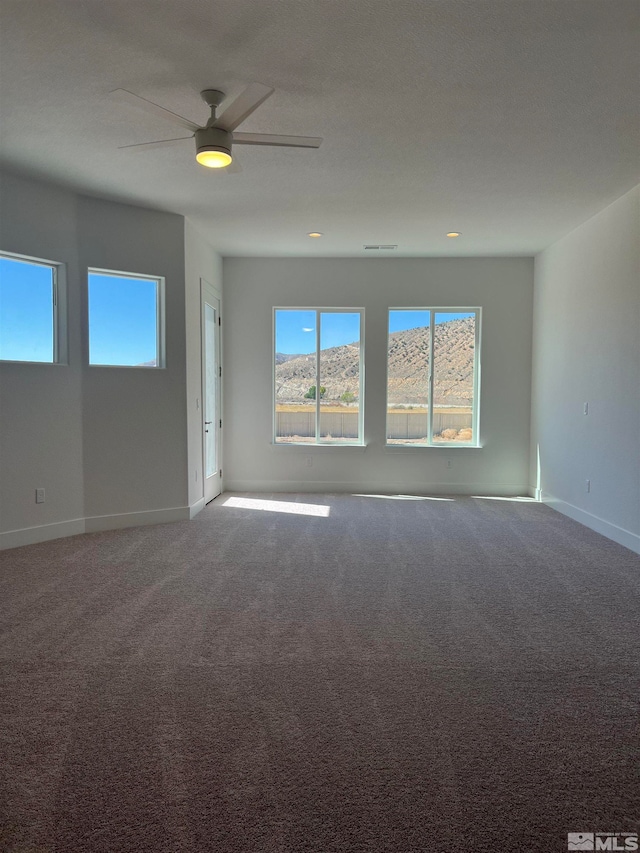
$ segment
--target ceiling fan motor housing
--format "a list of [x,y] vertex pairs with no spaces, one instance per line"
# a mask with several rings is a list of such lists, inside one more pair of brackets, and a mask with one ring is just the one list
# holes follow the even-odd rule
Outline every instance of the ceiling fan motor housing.
[[206,127],[195,130],[196,150],[196,154],[208,150],[217,151],[223,151],[231,156],[232,140],[232,133],[221,128],[213,127]]

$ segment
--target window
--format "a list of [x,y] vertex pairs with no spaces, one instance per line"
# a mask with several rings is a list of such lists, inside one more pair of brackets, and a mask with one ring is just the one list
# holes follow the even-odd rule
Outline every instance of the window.
[[98,270],[89,270],[88,278],[89,326],[89,361],[91,365],[155,368],[164,367],[164,280],[160,278]]
[[338,445],[362,443],[363,389],[363,358],[362,309],[286,309],[274,309],[275,366],[274,371],[274,434],[276,443]]
[[478,446],[478,413],[480,309],[390,309],[389,316],[387,394],[387,444],[417,446],[461,445]]
[[60,265],[45,261],[0,252],[0,360],[43,363],[54,363],[60,360],[64,349],[60,323],[65,311],[59,311],[60,291]]

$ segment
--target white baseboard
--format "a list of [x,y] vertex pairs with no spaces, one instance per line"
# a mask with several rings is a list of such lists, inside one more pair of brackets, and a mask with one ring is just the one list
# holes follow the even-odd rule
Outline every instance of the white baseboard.
[[204,509],[205,505],[205,501],[204,497],[197,501],[189,507],[189,519],[193,519],[196,515]]
[[640,554],[640,536],[572,505],[546,493],[541,493],[541,501],[551,508],[567,516],[602,535],[635,552]]
[[530,490],[528,484],[495,484],[477,483],[473,484],[431,483],[372,483],[336,481],[317,481],[307,480],[287,481],[279,480],[237,480],[225,481],[225,492],[255,492],[259,493],[272,492],[277,493],[290,492],[309,493],[362,494],[367,493],[390,494],[439,495],[517,496],[529,496]]
[[0,533],[0,550],[29,545],[74,535],[170,522],[191,520],[204,505],[204,499],[191,507],[181,507],[81,518]]
[[0,533],[0,550],[9,549],[75,535],[85,533],[85,519],[81,518],[10,531]]
[[190,520],[190,507],[177,507],[172,508],[89,517],[85,518],[85,529],[86,533],[118,529],[186,520]]

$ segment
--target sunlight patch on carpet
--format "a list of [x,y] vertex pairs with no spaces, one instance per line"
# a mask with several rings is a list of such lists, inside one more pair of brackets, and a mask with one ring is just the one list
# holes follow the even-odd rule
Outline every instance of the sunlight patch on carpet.
[[322,517],[328,517],[330,514],[330,506],[303,503],[299,503],[262,499],[258,499],[238,497],[229,497],[221,503],[226,507],[249,509],[261,511],[275,512]]
[[395,495],[373,494],[354,494],[353,496],[359,497],[374,498],[392,500],[410,500],[421,501],[421,500],[428,501],[445,501],[454,502],[454,498],[428,496],[404,495]]
[[491,500],[513,502],[528,502],[539,503],[535,498],[526,496],[514,496],[510,497],[502,496],[470,496],[474,499],[483,500]]

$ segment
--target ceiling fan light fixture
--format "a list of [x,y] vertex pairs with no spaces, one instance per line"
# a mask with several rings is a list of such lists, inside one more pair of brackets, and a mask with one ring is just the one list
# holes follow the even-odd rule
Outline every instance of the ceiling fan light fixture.
[[223,168],[229,165],[232,161],[232,157],[230,153],[222,150],[208,148],[199,150],[196,152],[196,159],[199,164],[211,168]]
[[[211,114],[205,126],[201,126],[186,118],[127,90],[121,89],[115,90],[112,94],[191,131],[195,142],[197,163],[208,168],[221,169],[229,166],[233,162],[232,143],[248,145],[286,147],[291,148],[318,148],[323,140],[318,137],[309,137],[253,133],[235,133],[235,129],[253,113],[275,90],[261,83],[252,83],[224,109],[221,115],[217,115],[217,108],[226,101],[224,93],[217,89],[206,89],[201,92],[201,97],[210,108]],[[119,147],[140,149],[156,145],[172,144],[191,137],[158,140]]]
[[232,162],[231,146],[233,134],[220,128],[206,127],[195,131],[196,149],[196,159],[198,163],[209,168],[224,168]]

